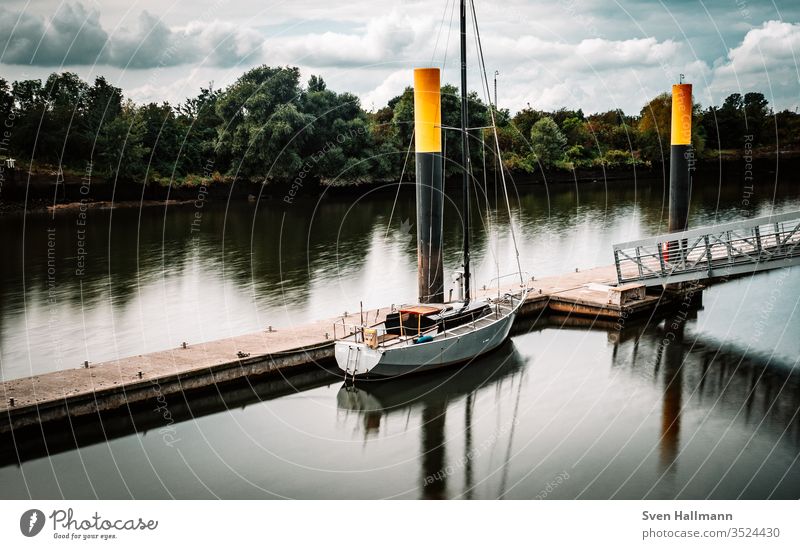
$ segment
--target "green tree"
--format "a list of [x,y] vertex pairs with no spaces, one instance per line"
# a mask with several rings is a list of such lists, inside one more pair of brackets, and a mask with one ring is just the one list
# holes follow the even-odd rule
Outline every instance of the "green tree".
[[44,160],[66,164],[76,164],[83,155],[86,149],[85,135],[79,130],[85,111],[85,102],[88,85],[74,73],[65,72],[60,74],[51,73],[44,86],[43,91],[47,106],[42,121],[42,126],[39,138],[39,156]]
[[580,118],[576,117],[570,117],[565,119],[560,126],[570,145],[574,145],[583,144],[589,137],[586,122]]
[[373,157],[373,142],[369,129],[369,122],[366,114],[361,108],[359,98],[349,93],[339,93],[329,90],[321,77],[312,75],[305,92],[301,95],[300,106],[304,114],[310,117],[308,125],[304,130],[304,141],[302,153],[306,163],[310,159],[310,174],[320,180],[331,180],[335,178],[338,183],[347,182],[360,182],[368,179],[372,170],[382,171],[386,166],[378,159]]
[[790,147],[795,148],[800,147],[800,115],[796,112],[788,110],[775,113],[775,124],[777,128],[777,143],[770,143],[771,146],[786,148]]
[[563,127],[564,122],[568,119],[573,119],[582,120],[586,119],[582,110],[583,109],[572,110],[562,107],[548,115],[554,120],[559,127]]
[[46,98],[39,79],[33,80],[15,81],[12,86],[12,95],[14,103],[14,126],[12,132],[12,149],[19,156],[32,159],[36,157],[35,147],[44,115],[47,109]]
[[111,85],[102,77],[97,77],[93,85],[87,89],[84,113],[79,124],[79,129],[83,135],[82,141],[87,149],[79,156],[88,161],[92,159],[97,151],[97,143],[102,140],[109,141],[103,133],[107,130],[107,126],[117,118],[122,111],[123,98],[121,89]]
[[[0,124],[2,127],[3,131],[8,131],[8,128],[12,128],[13,124],[10,118],[13,112],[14,100],[11,88],[6,80],[0,77]],[[8,139],[4,139],[3,147],[8,147],[10,143]]]
[[530,140],[535,160],[548,168],[564,158],[567,140],[553,119],[549,117],[544,117],[536,122],[531,129],[531,133]]
[[98,136],[96,145],[97,163],[100,172],[116,179],[141,181],[147,168],[147,156],[150,151],[144,144],[146,130],[144,122],[135,105],[129,100],[122,105],[119,115],[112,119],[105,122]]
[[275,68],[261,66],[249,70],[219,96],[216,103],[216,112],[222,121],[217,140],[218,156],[227,166],[228,171],[246,178],[272,179],[289,178],[300,171],[304,161],[301,152],[306,135],[304,129],[314,118],[300,111],[298,104],[301,92],[299,84],[299,69],[295,67]]
[[165,102],[160,105],[153,103],[146,104],[138,109],[137,116],[143,127],[141,142],[143,149],[150,151],[147,160],[147,171],[151,177],[170,176],[174,173],[182,173],[182,169],[179,152],[181,147],[181,131],[175,113],[169,103]]
[[513,164],[525,164],[522,159],[530,155],[532,151],[529,139],[534,124],[546,114],[541,111],[535,110],[529,107],[519,111],[510,119],[509,126],[509,130],[504,132],[504,138],[502,144],[502,149],[504,156],[508,155]]
[[743,101],[743,106],[745,118],[745,124],[747,133],[753,136],[755,144],[762,144],[774,134],[774,124],[771,124],[769,119],[772,115],[768,101],[762,93],[756,92],[750,92],[745,94]]
[[671,130],[671,95],[667,93],[662,93],[647,103],[642,109],[638,126],[641,150],[643,158],[652,162],[667,163],[669,159],[670,136]]
[[222,119],[216,113],[216,103],[220,94],[210,87],[201,89],[201,93],[196,96],[188,99],[178,107],[177,123],[180,129],[182,140],[182,147],[180,169],[181,174],[193,173],[197,174],[217,170],[216,149],[218,132],[222,124]]
[[740,93],[729,94],[719,108],[711,107],[704,112],[702,116],[701,124],[708,139],[708,144],[716,149],[735,149],[743,147],[744,137],[746,132],[744,112],[744,99]]

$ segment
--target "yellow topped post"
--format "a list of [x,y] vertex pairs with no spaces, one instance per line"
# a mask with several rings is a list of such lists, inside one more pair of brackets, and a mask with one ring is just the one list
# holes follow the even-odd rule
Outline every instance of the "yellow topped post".
[[440,86],[440,70],[436,68],[415,68],[414,73],[414,98],[415,132],[415,152],[441,152],[442,148],[441,139],[441,109]]
[[691,145],[692,123],[692,84],[674,84],[672,87],[672,107],[671,130],[671,145]]
[[[691,172],[694,168],[694,154],[692,148],[692,113],[693,109],[692,94],[692,85],[681,83],[672,85],[671,149],[670,160],[669,208],[669,215],[668,226],[670,232],[687,230],[691,193]],[[680,250],[671,245],[668,257],[669,261],[678,260],[682,257]]]
[[443,259],[443,224],[444,194],[442,174],[442,139],[441,118],[440,73],[439,68],[416,68],[414,72],[414,99],[416,178],[418,278],[419,301],[423,303],[442,303],[444,294]]

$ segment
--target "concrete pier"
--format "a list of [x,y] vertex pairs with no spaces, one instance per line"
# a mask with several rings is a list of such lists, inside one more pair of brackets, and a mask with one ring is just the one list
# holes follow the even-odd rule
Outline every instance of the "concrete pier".
[[[342,335],[341,323],[358,324],[361,317],[356,313],[293,327],[278,327],[236,337],[201,343],[191,343],[182,347],[24,378],[6,381],[0,384],[0,433],[28,425],[125,407],[131,404],[246,377],[274,374],[283,375],[333,358],[334,324],[339,324],[338,336]],[[519,314],[520,319],[537,318],[550,313],[588,317],[609,320],[653,313],[656,309],[673,305],[681,299],[681,294],[644,295],[626,302],[620,293],[624,288],[612,288],[618,276],[614,265],[531,281],[529,295]],[[369,324],[382,321],[391,308],[370,309],[365,322]],[[486,290],[477,294],[492,295],[492,291]]]

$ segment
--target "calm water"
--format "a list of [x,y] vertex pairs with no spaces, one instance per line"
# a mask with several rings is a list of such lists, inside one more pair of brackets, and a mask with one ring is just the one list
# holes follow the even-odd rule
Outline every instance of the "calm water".
[[[360,497],[571,498],[795,498],[800,497],[800,337],[800,271],[787,269],[715,286],[705,292],[704,303],[672,344],[664,347],[665,321],[628,322],[621,332],[617,324],[520,326],[507,346],[463,370],[348,390],[321,369],[290,381],[257,381],[167,400],[175,423],[168,426],[152,406],[132,410],[130,415],[58,427],[46,449],[28,432],[25,440],[3,440],[0,491],[3,497],[136,498]],[[360,299],[366,308],[407,301],[415,295],[414,197],[402,192],[391,225],[386,228],[394,197],[393,189],[278,206],[203,202],[202,207],[90,210],[83,226],[77,212],[0,218],[5,259],[0,265],[0,373],[8,379],[177,346],[181,341],[196,342],[358,310]],[[525,270],[539,276],[612,263],[611,244],[665,231],[666,216],[662,185],[630,184],[520,189],[513,218]],[[515,267],[506,216],[481,216],[491,230],[475,227],[474,244],[479,285],[497,275],[495,256],[504,274]],[[696,189],[691,217],[693,227],[742,217],[740,189],[709,184]],[[750,215],[800,209],[800,190],[792,186],[765,191]],[[458,267],[460,237],[456,229],[446,237],[446,268]]]

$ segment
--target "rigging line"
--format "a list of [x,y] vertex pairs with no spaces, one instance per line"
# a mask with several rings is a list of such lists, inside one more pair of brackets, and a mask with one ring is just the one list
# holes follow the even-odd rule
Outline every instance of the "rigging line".
[[447,38],[445,43],[443,61],[441,69],[443,73],[446,67],[447,57],[449,48],[449,44],[453,23],[453,19],[455,11],[455,7],[456,3],[453,0],[451,11],[451,15],[449,23],[448,28]]
[[[490,129],[496,132],[496,127],[492,122],[492,125],[477,127],[472,129],[481,130],[480,138],[483,168],[484,190],[484,195],[486,203],[486,209],[487,219],[486,230],[491,240],[491,218],[486,171],[485,146],[484,129]],[[495,248],[492,254],[495,260],[495,264],[497,277],[498,293],[500,288],[499,242],[495,241]],[[488,94],[488,84],[486,89],[481,85],[481,91],[487,104],[492,108],[491,99]],[[475,50],[478,51],[479,45],[477,38],[477,34],[473,33],[475,45]],[[478,20],[473,13],[473,24]],[[496,174],[495,176],[495,186],[496,184]]]
[[[480,201],[480,195],[478,192],[480,189],[479,184],[480,182],[473,172],[468,172],[468,176],[473,183],[476,200]],[[474,140],[481,144],[481,149],[484,156],[483,161],[485,170],[485,141],[482,135],[478,137],[471,135],[468,130],[467,133],[468,140]],[[487,202],[487,212],[489,207],[488,200],[488,187],[484,183],[483,192]],[[442,129],[457,131],[460,133],[460,128],[451,128],[445,127]],[[487,227],[484,222],[483,218],[479,218],[483,224],[483,228],[487,231]],[[457,165],[461,170],[464,167],[459,163]],[[443,142],[446,152],[446,140],[443,140]],[[493,155],[495,151],[492,149]],[[447,161],[445,157],[444,161]]]
[[[487,210],[487,218],[485,221],[483,216],[477,216],[485,233],[491,238],[491,231],[492,227],[491,220],[491,216],[489,210],[488,191],[485,184],[481,190],[479,180],[475,177],[474,172],[469,172],[470,179],[473,184],[471,186],[475,196],[476,203],[480,208],[481,200],[480,194],[482,190],[486,202]],[[497,269],[498,281],[498,291],[499,289],[499,249],[490,245],[487,247],[490,256],[493,260]],[[483,164],[485,169],[485,152],[483,155]],[[483,137],[481,137],[480,141],[483,146]],[[484,180],[485,178],[485,171],[484,172]],[[473,139],[478,139],[473,137]]]
[[482,158],[483,184],[484,198],[485,196],[487,219],[491,224],[490,210],[490,206],[488,196],[488,186],[486,174],[486,163],[485,138],[482,132],[481,135],[481,148]]
[[[480,193],[481,191],[479,181],[475,176],[473,172],[469,172],[469,178],[473,184],[471,186],[475,196],[476,203],[480,206],[481,200]],[[477,216],[485,233],[490,235],[491,223],[490,219],[484,220],[483,216]],[[498,250],[491,246],[487,246],[490,255],[499,269],[499,255]],[[487,200],[487,213],[488,211],[488,197],[484,186],[483,193]],[[498,289],[499,287],[499,280],[498,282]]]
[[[505,171],[502,164],[502,158],[500,157],[500,173],[503,186],[503,191],[509,216],[509,226],[515,249],[516,259],[521,285],[524,285],[517,241],[513,225],[513,221],[505,178]],[[488,86],[488,80],[486,72],[479,29],[474,4],[474,0],[469,0],[473,22],[473,26],[478,46],[478,54],[482,79],[487,95],[490,96]],[[489,101],[492,125],[495,127],[493,133],[498,156],[500,156],[500,152],[499,140],[496,129],[496,123],[494,110],[494,106],[490,97]]]
[[[497,230],[496,229],[492,222],[492,217],[488,192],[488,184],[486,172],[486,155],[485,140],[483,132],[481,134],[481,144],[483,171],[484,187],[484,194],[486,206],[487,228],[487,234],[491,242],[493,236],[492,229]],[[495,257],[495,262],[497,281],[498,301],[500,297],[500,279],[499,250],[499,241],[495,237],[495,246],[496,250]],[[493,247],[489,246],[490,250]]]
[[436,49],[437,51],[439,41],[442,33],[442,29],[443,29],[448,7],[450,3],[450,0],[447,0],[447,2],[442,13],[442,17],[434,46],[432,55],[431,60],[431,66],[433,63],[433,61],[436,55]]
[[[492,226],[491,221],[490,202],[488,192],[488,185],[486,171],[486,147],[484,133],[482,130],[489,129],[496,132],[496,126],[490,125],[478,127],[473,129],[481,130],[480,137],[483,169],[484,189],[484,195],[486,203],[487,225],[487,232],[491,238],[490,230]],[[496,242],[495,258],[498,281],[498,292],[499,290],[499,243]],[[492,108],[491,99],[488,93],[488,85],[486,89],[482,87],[482,93],[487,104]],[[473,36],[475,43],[475,50],[478,51],[479,45],[477,38],[477,34],[473,32]],[[477,19],[473,13],[473,22],[477,22]],[[495,175],[495,186],[496,184],[496,173]],[[487,93],[483,93],[485,89]]]
[[511,453],[512,451],[515,428],[519,420],[519,408],[522,385],[525,375],[525,371],[524,369],[520,375],[517,389],[517,393],[512,422],[508,442],[504,469],[501,479],[501,487],[498,495],[498,499],[502,499],[506,494],[506,487],[508,476],[508,467],[512,457]]
[[[447,126],[443,125],[439,125],[435,126],[445,130],[449,130],[461,132],[461,128],[459,127]],[[480,126],[478,127],[470,127],[466,128],[467,132],[475,130],[493,129],[493,126]]]
[[404,173],[406,169],[411,148],[414,141],[414,131],[415,127],[412,123],[412,132],[405,158],[402,170],[401,171],[400,179],[398,183],[397,190],[394,200],[389,219],[387,223],[387,227],[384,238],[388,238],[388,235],[398,199],[401,186],[403,182]]

